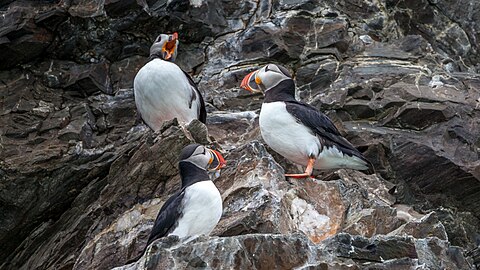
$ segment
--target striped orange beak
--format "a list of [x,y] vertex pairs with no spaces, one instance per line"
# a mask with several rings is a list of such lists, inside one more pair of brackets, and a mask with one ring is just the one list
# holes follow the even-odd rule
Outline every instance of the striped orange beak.
[[209,163],[210,164],[213,166],[216,166],[211,170],[218,170],[223,168],[226,166],[226,162],[222,155],[218,151],[210,149],[209,149],[212,155],[212,158]]
[[246,75],[242,81],[240,87],[244,89],[253,93],[256,92],[262,92],[260,88],[259,87],[258,83],[262,83],[260,79],[256,77],[258,70],[256,71],[254,71]]

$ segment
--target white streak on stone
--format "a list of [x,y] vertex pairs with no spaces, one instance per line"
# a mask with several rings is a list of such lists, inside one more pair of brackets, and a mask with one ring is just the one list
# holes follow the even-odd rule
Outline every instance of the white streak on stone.
[[202,6],[203,4],[203,0],[190,0],[189,2],[191,6],[198,8]]
[[298,198],[293,199],[291,206],[291,214],[296,222],[299,230],[300,230],[309,236],[319,236],[323,234],[327,231],[330,226],[330,218],[317,212],[311,204],[308,204],[305,200]]

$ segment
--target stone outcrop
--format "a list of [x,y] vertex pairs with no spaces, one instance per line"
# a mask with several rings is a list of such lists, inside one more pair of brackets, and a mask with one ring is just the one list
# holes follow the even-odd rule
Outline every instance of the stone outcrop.
[[153,244],[146,256],[134,264],[116,269],[182,269],[195,268],[218,269],[232,268],[237,269],[391,269],[395,267],[402,269],[424,268],[429,269],[469,269],[470,265],[463,256],[459,248],[450,246],[448,242],[433,237],[421,239],[410,237],[393,236],[382,238],[368,238],[341,233],[317,246],[302,234],[251,234],[221,238],[213,237],[206,239],[202,237],[183,245],[174,237]]
[[[479,239],[480,217],[480,65],[480,4],[476,1],[370,1],[358,0],[336,1],[295,0],[225,1],[202,0],[178,1],[14,1],[0,1],[0,221],[0,269],[145,269],[203,267],[214,269],[231,268],[266,269],[275,266],[279,269],[382,269],[423,267],[427,269],[474,269],[480,265]],[[377,173],[369,175],[353,171],[316,172],[316,179],[292,180],[283,178],[284,171],[302,171],[263,144],[258,125],[258,115],[263,97],[238,88],[243,75],[268,62],[282,63],[292,71],[297,87],[297,97],[324,111],[335,123],[341,132],[373,162]],[[224,198],[224,214],[212,237],[201,237],[189,243],[170,237],[154,243],[137,264],[123,265],[142,250],[156,214],[165,199],[180,186],[176,163],[180,148],[193,141],[209,145],[222,151],[229,164],[215,182]],[[136,113],[132,88],[134,75],[146,61],[150,44],[159,33],[178,31],[180,39],[178,64],[193,76],[206,100],[208,113],[207,126],[195,121],[182,128],[174,121],[165,124],[161,131],[154,133],[144,126]]]

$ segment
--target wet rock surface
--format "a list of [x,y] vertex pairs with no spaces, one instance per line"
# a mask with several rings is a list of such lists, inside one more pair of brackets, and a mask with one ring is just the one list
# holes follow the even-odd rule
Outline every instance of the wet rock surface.
[[[478,246],[480,242],[480,87],[479,62],[480,4],[476,1],[396,1],[376,2],[358,0],[338,1],[188,1],[0,1],[0,246],[0,269],[161,269],[202,267],[207,268],[296,269],[473,269],[480,265]],[[302,167],[290,163],[264,145],[258,127],[258,116],[263,97],[238,88],[243,75],[268,62],[281,63],[291,70],[297,85],[297,97],[324,111],[335,123],[341,132],[373,162],[377,173],[369,175],[353,171],[318,172],[316,179],[284,179],[284,171],[302,171]],[[142,250],[156,214],[166,198],[180,186],[176,163],[180,148],[193,141],[208,144],[222,151],[228,162],[220,178],[214,180],[224,199],[224,213],[212,237],[201,237],[188,244],[173,238],[155,242],[138,263],[122,266]],[[181,36],[177,63],[193,76],[205,98],[208,112],[207,127],[197,122],[182,128],[174,121],[165,124],[160,132],[154,133],[141,123],[136,113],[132,88],[134,75],[146,61],[150,44],[159,33],[176,31]]]

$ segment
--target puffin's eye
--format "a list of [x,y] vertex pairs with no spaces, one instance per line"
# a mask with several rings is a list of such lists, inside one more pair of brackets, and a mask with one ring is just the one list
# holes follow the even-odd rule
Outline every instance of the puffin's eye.
[[162,40],[162,36],[160,35],[159,35],[156,40],[155,42],[160,42]]

